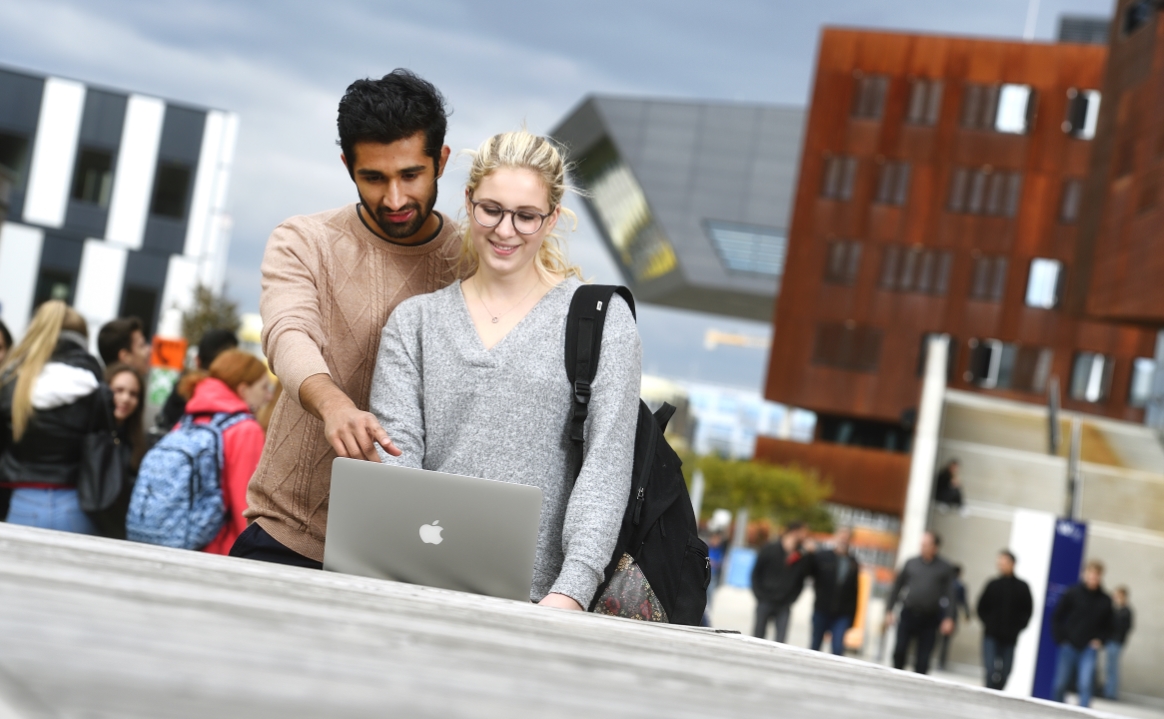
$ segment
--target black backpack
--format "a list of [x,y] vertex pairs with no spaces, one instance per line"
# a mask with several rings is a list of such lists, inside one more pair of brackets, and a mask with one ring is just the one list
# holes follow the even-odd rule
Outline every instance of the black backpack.
[[[636,433],[631,488],[618,540],[590,610],[610,583],[624,553],[630,555],[641,570],[666,613],[670,624],[700,625],[706,606],[706,592],[711,574],[707,546],[698,536],[697,522],[681,470],[681,461],[662,435],[676,408],[665,403],[654,414],[640,399]],[[634,316],[635,304],[629,289],[619,286],[583,285],[575,291],[568,315],[565,342],[566,371],[574,391],[574,400],[569,432],[571,441],[581,445],[588,411],[591,383],[596,376],[606,312],[616,291],[627,303]]]

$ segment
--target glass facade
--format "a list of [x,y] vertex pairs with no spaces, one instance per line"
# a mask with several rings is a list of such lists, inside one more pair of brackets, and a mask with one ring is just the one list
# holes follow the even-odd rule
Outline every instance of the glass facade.
[[787,239],[785,231],[772,228],[751,226],[715,221],[707,221],[706,226],[708,234],[725,266],[731,271],[751,273],[778,277],[782,275],[787,248]]

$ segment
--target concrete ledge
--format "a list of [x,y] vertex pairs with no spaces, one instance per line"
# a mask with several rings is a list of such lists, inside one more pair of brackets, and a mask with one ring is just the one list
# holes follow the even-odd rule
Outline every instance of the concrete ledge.
[[711,716],[852,717],[1033,717],[1110,716],[890,670],[871,664],[709,630],[651,625],[445,591],[0,524],[0,717],[386,717],[707,717]]

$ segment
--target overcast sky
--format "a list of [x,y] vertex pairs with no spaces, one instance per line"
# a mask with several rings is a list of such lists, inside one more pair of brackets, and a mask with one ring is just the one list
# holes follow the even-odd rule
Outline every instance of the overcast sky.
[[[0,4],[0,63],[240,113],[241,125],[231,192],[234,226],[227,291],[247,311],[257,311],[260,258],[269,231],[285,217],[336,207],[356,199],[335,144],[335,107],[346,86],[356,77],[379,76],[398,66],[410,67],[440,87],[453,109],[448,140],[454,151],[478,145],[487,135],[527,124],[532,131],[546,133],[589,93],[805,105],[822,24],[1012,38],[1023,36],[1028,0],[832,0],[826,3],[785,0],[637,0],[469,2],[446,0],[407,3],[390,0],[331,0],[327,3],[292,0],[187,0],[182,3],[128,0],[3,0]],[[764,377],[764,351],[702,347],[706,328],[767,335],[766,325],[648,307],[639,315],[644,344],[644,371],[759,390]],[[589,276],[603,282],[619,279],[595,236],[590,218],[581,211],[582,226],[570,241],[572,254]],[[1060,13],[1109,15],[1114,0],[1041,0],[1035,39],[1052,40]],[[465,165],[463,160],[442,180],[439,208],[454,212]]]

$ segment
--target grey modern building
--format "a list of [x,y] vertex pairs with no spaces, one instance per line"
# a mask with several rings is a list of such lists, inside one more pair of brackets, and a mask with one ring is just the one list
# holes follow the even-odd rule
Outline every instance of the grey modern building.
[[588,192],[585,203],[628,285],[644,302],[770,322],[783,270],[791,205],[794,194],[805,114],[802,108],[746,104],[704,103],[589,96],[550,134],[567,146],[576,165],[575,182]]
[[92,86],[77,81],[0,67],[0,160],[12,182],[0,205],[7,204],[7,217],[0,225],[0,316],[18,337],[38,304],[48,299],[62,299],[74,305],[94,328],[117,316],[138,315],[152,333],[163,313],[188,308],[196,283],[221,290],[229,241],[230,219],[224,208],[237,128],[236,114],[196,107],[138,94]]

